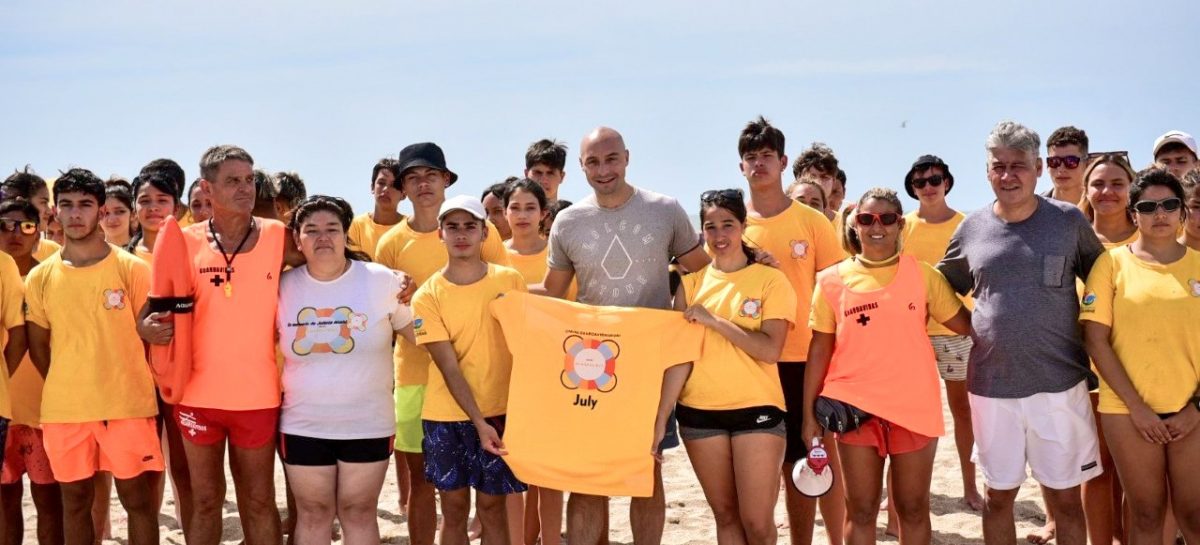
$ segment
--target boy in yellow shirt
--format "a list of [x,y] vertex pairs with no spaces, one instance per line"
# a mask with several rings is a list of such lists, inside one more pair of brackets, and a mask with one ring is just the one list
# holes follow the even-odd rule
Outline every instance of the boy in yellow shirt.
[[464,195],[446,200],[439,209],[439,235],[449,254],[447,266],[432,275],[413,298],[415,342],[428,350],[439,372],[429,374],[422,416],[424,434],[425,478],[439,490],[444,520],[443,543],[451,534],[466,543],[471,488],[477,489],[477,515],[482,525],[482,543],[498,543],[508,538],[504,495],[525,491],[527,487],[516,478],[500,456],[506,454],[501,438],[512,361],[498,322],[489,315],[488,303],[505,292],[526,290],[523,277],[514,270],[485,262],[481,257],[482,242],[491,234],[482,204]]
[[92,476],[98,471],[112,472],[119,496],[129,515],[129,542],[136,545],[158,544],[156,485],[164,466],[154,419],[157,412],[153,381],[145,357],[145,348],[136,331],[137,313],[147,299],[150,271],[143,261],[106,243],[99,222],[105,197],[104,182],[86,169],[71,169],[55,183],[56,204],[65,235],[65,248],[33,269],[26,280],[26,313],[31,361],[46,379],[41,406],[44,445],[54,478],[61,483],[67,543],[92,543],[95,537],[90,512],[95,491]]
[[374,212],[367,212],[355,217],[347,234],[353,249],[361,251],[374,260],[378,243],[390,229],[401,222],[405,217],[399,210],[400,203],[406,198],[401,187],[397,159],[383,158],[374,165],[371,180],[371,193],[374,200]]

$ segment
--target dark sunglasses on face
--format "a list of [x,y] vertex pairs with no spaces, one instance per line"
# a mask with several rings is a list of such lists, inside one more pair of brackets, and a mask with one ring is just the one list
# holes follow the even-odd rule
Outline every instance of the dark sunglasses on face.
[[1047,157],[1046,162],[1050,168],[1057,168],[1064,167],[1068,169],[1076,169],[1082,162],[1084,159],[1078,156],[1068,155],[1070,156],[1051,157]]
[[1178,210],[1182,205],[1182,200],[1176,197],[1172,197],[1157,201],[1144,200],[1133,204],[1132,208],[1137,212],[1145,215],[1154,214],[1160,207],[1165,212],[1169,213]]
[[37,231],[37,223],[32,221],[21,221],[9,219],[0,219],[0,230],[11,233],[19,231],[25,235],[34,235]]
[[936,174],[926,178],[921,179],[917,178],[912,179],[911,183],[914,188],[919,189],[925,188],[927,184],[932,187],[940,187],[945,179],[943,175]]
[[881,214],[871,213],[859,213],[855,215],[855,220],[857,224],[864,227],[873,225],[876,221],[885,226],[890,226],[896,224],[900,216],[896,213],[889,212]]

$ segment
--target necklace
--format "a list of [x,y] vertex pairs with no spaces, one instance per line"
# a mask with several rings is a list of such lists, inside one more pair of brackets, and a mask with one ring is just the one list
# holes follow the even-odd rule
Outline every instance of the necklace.
[[247,232],[231,254],[227,254],[214,229],[212,221],[209,222],[209,228],[215,242],[226,264],[225,268],[224,289],[225,296],[229,299],[232,295],[232,290],[231,277],[233,270],[232,266],[233,262],[253,232],[255,227],[255,223],[252,217],[249,228]]

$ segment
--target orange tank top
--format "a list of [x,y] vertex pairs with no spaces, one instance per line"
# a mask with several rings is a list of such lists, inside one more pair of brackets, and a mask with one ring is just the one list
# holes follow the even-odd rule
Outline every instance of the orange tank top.
[[[226,257],[208,241],[210,221],[194,224],[183,230],[196,286],[193,335],[193,370],[180,403],[186,406],[227,410],[253,410],[273,408],[280,406],[280,384],[276,365],[274,336],[280,272],[287,230],[281,222],[255,218],[259,237],[252,250],[236,253],[227,269]],[[225,252],[233,252],[235,248],[225,247]]]
[[871,414],[922,435],[937,437],[945,434],[941,405],[941,393],[934,352],[926,335],[927,295],[922,273],[913,256],[900,256],[897,275],[888,286],[877,290],[854,292],[847,287],[837,265],[818,274],[818,285],[824,298],[834,310],[837,321],[835,347],[821,394],[853,405]]

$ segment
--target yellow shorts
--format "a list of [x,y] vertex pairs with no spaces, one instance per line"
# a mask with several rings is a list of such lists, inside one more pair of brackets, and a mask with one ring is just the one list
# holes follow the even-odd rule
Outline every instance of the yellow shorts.
[[421,453],[424,435],[421,417],[425,391],[425,385],[410,385],[408,386],[396,386],[395,391],[395,404],[396,430],[394,446],[396,451],[414,453]]

